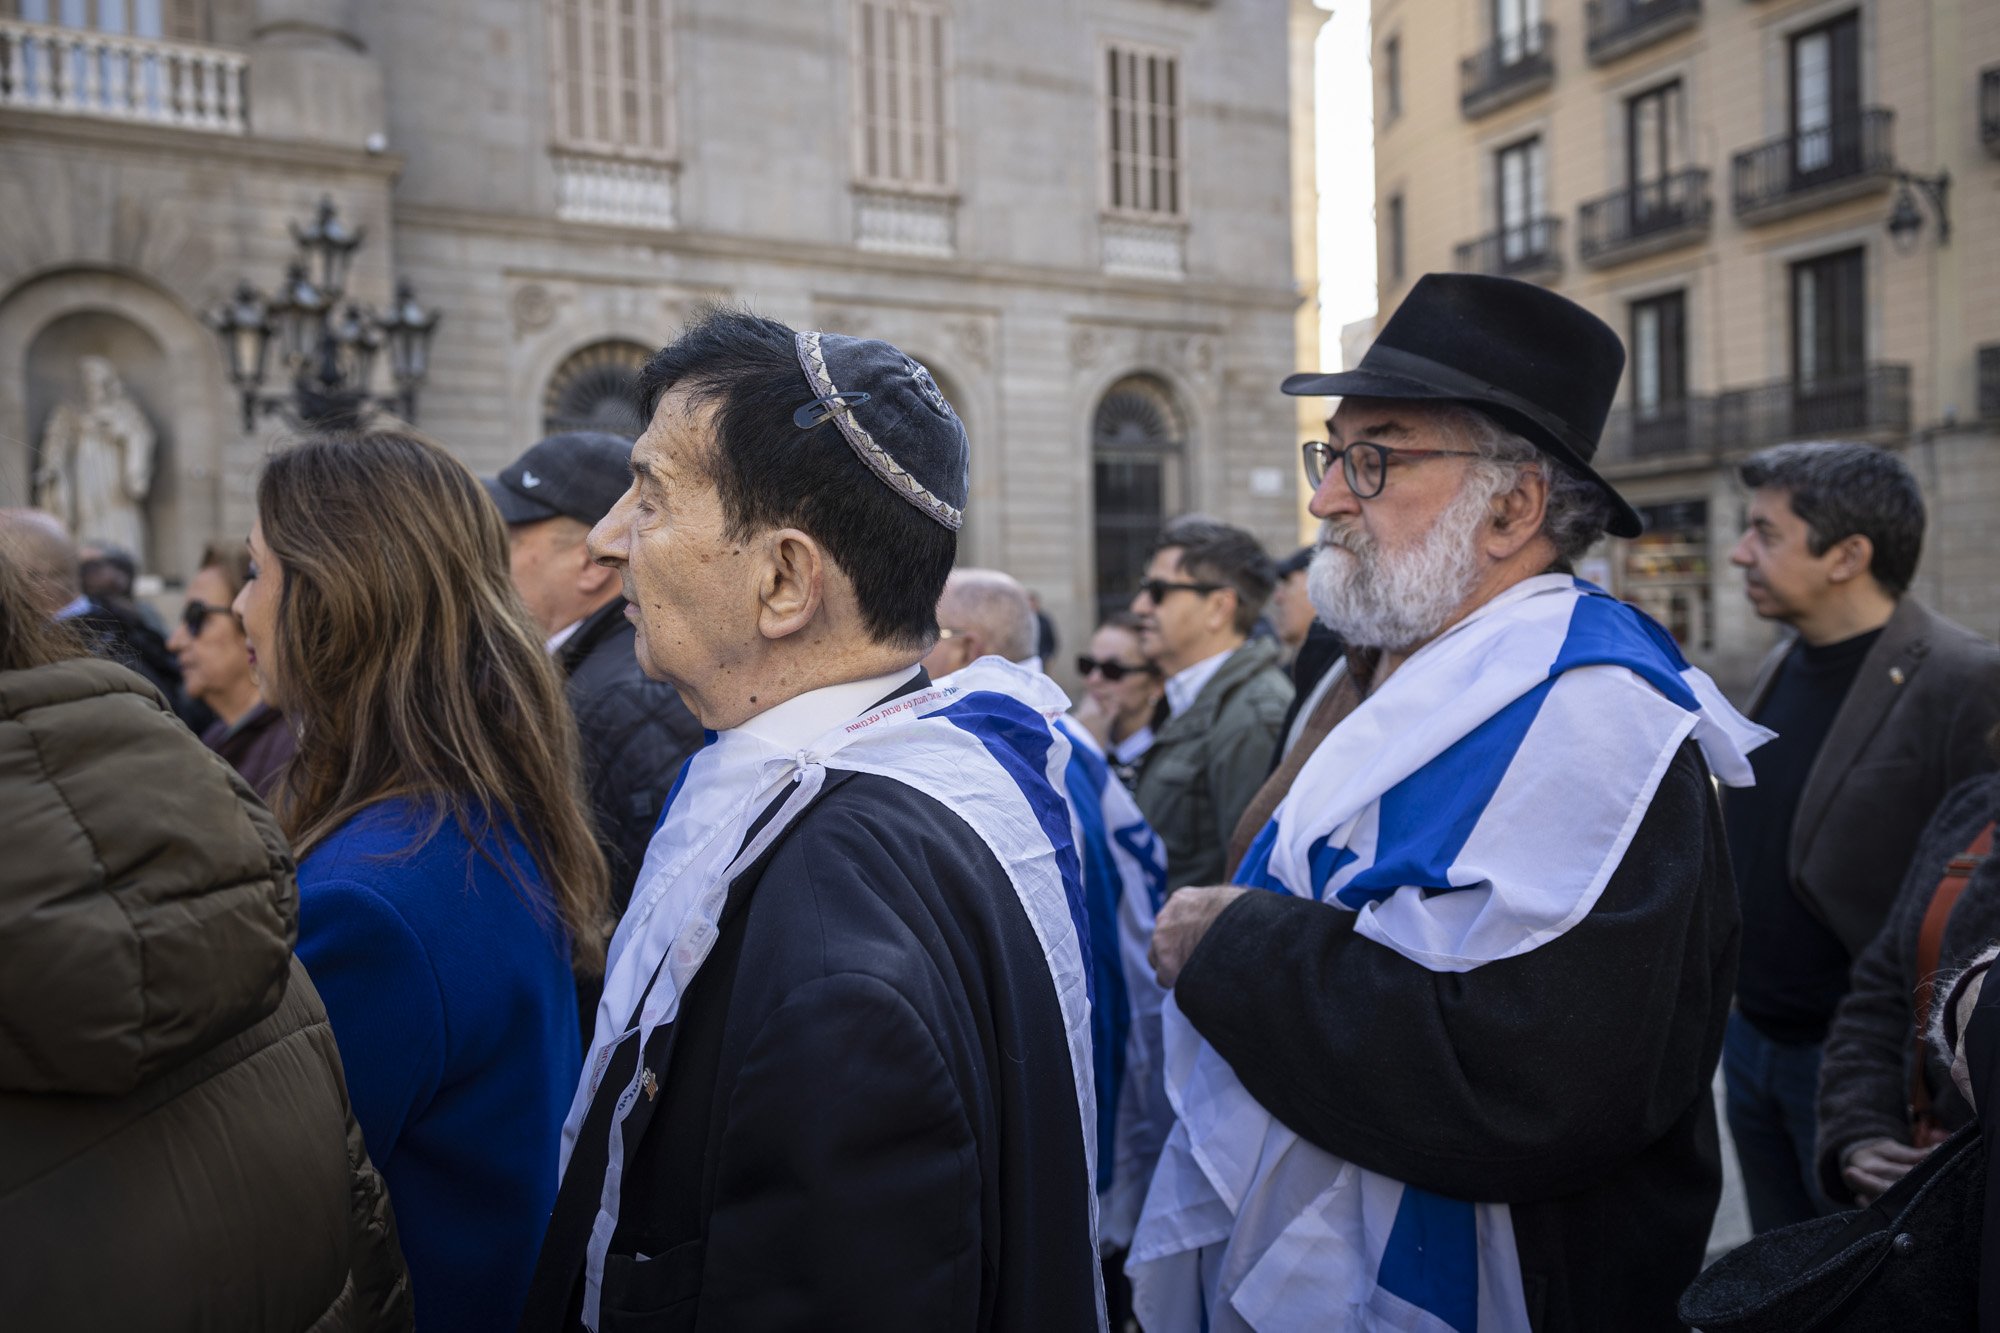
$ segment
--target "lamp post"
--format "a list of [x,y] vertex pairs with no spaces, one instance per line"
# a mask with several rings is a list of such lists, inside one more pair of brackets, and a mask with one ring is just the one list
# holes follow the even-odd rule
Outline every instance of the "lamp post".
[[1898,251],[1907,254],[1913,250],[1924,223],[1924,217],[1917,204],[1919,194],[1928,203],[1938,222],[1938,243],[1948,246],[1951,236],[1949,206],[1950,174],[1944,170],[1934,177],[1927,177],[1899,170],[1896,175],[1900,185],[1886,226]]
[[[429,342],[441,316],[418,303],[409,280],[400,280],[391,306],[379,312],[345,298],[347,276],[354,254],[365,241],[365,229],[348,228],[330,198],[325,198],[310,223],[290,226],[299,250],[274,297],[267,299],[247,280],[239,284],[235,297],[211,310],[206,318],[221,342],[231,382],[241,395],[244,429],[251,430],[259,413],[283,415],[301,427],[353,424],[369,407],[380,407],[415,422],[417,393],[427,375]],[[377,396],[370,389],[375,363],[386,345],[395,392]],[[274,342],[282,370],[291,380],[289,391],[266,392],[263,385]]]

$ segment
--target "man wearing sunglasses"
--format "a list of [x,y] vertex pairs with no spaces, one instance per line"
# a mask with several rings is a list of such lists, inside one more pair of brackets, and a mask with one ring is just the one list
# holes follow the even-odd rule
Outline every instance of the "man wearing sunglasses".
[[1677,1329],[1677,1296],[1699,1269],[1721,1184],[1712,1082],[1732,988],[1739,918],[1712,777],[1733,786],[1752,780],[1747,752],[1770,736],[1740,716],[1656,623],[1573,576],[1574,562],[1604,534],[1637,535],[1639,517],[1590,466],[1625,362],[1618,335],[1583,308],[1530,284],[1468,274],[1421,278],[1355,371],[1287,379],[1286,392],[1341,399],[1304,458],[1323,535],[1307,577],[1316,613],[1349,645],[1340,679],[1314,707],[1321,733],[1227,886],[1184,889],[1159,914],[1151,954],[1172,995],[1163,1034],[1179,1120],[1164,1149],[1131,1254],[1139,1316],[1150,1333],[1209,1326],[1457,1328],[1502,1333]]
[[1140,808],[1166,846],[1169,891],[1191,884],[1213,884],[1223,880],[1229,834],[1263,781],[1293,691],[1272,640],[1248,637],[1275,584],[1274,566],[1255,537],[1246,531],[1196,514],[1170,521],[1162,532],[1130,610],[1141,619],[1141,650],[1163,674],[1167,717],[1156,725],[1154,742],[1141,761],[1134,793]]

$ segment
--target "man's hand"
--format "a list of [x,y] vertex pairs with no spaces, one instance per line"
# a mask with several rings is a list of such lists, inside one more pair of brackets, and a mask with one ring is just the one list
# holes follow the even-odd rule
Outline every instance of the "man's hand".
[[1247,890],[1239,886],[1185,887],[1171,894],[1158,915],[1148,955],[1161,987],[1172,989],[1182,969],[1221,911]]
[[1930,1149],[1913,1147],[1886,1136],[1858,1143],[1843,1155],[1842,1178],[1855,1193],[1864,1207],[1899,1181],[1929,1154]]

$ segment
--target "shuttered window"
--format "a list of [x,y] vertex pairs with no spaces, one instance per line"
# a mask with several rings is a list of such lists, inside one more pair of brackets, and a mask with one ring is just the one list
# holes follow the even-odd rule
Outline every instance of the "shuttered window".
[[550,0],[551,115],[554,143],[563,149],[621,157],[667,159],[673,154],[670,0]]
[[942,7],[910,0],[857,0],[853,29],[856,177],[864,184],[900,191],[943,193],[955,184],[954,122],[950,92],[949,24]]
[[1171,54],[1115,44],[1105,49],[1107,205],[1111,212],[1177,219],[1185,210],[1182,170],[1182,97],[1177,58]]

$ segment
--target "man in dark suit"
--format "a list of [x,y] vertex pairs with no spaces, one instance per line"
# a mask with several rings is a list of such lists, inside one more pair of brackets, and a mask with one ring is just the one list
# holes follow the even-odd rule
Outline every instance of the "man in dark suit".
[[1856,959],[1881,926],[1924,827],[1945,791],[1993,765],[1985,738],[2000,716],[2000,648],[1926,609],[1908,590],[1921,552],[1925,510],[1915,479],[1897,456],[1865,444],[1814,443],[1779,446],[1748,459],[1740,474],[1752,491],[1746,532],[1732,553],[1757,614],[1796,631],[1768,660],[1752,693],[1750,715],[1779,735],[1753,755],[1757,785],[1726,793],[1725,814],[1743,916],[1742,963],[1724,1053],[1728,1119],[1743,1168],[1752,1224],[1761,1232],[1827,1211],[1815,1166],[1816,1102],[1821,1046]]
[[[565,1133],[565,1171],[522,1328],[1078,1330],[1102,1327],[1091,1213],[1089,1051],[1083,931],[1067,915],[1082,895],[1067,817],[1046,772],[1052,740],[1042,715],[990,694],[981,714],[932,715],[962,691],[935,691],[918,665],[938,635],[934,607],[952,563],[966,490],[966,435],[926,370],[887,344],[791,329],[741,312],[711,312],[651,360],[638,381],[648,427],[632,451],[633,484],[591,535],[593,553],[621,576],[640,665],[673,684],[712,737],[675,789],[612,950],[592,1048]],[[1006,756],[1005,788],[982,797],[925,787],[883,756],[889,739],[924,726],[968,768]],[[1021,816],[1042,849],[1034,864],[1001,858],[987,799]],[[858,767],[840,757],[862,749],[881,761]]]
[[[543,439],[485,484],[508,526],[512,579],[567,679],[565,691],[577,723],[592,811],[609,870],[613,916],[623,912],[662,806],[684,761],[703,744],[702,730],[671,685],[646,677],[633,653],[635,626],[627,619],[616,573],[592,561],[586,542],[590,529],[605,516],[629,485],[631,441],[605,432],[570,432]],[[594,994],[582,1010],[586,1017],[594,1006]]]

